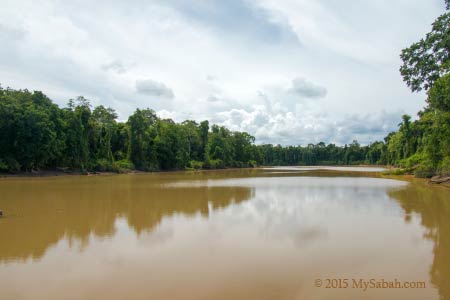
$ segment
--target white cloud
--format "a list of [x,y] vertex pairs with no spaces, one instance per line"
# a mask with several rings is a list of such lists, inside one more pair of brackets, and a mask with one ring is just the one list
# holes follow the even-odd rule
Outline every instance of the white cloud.
[[143,80],[137,80],[136,83],[136,89],[138,93],[154,96],[159,97],[168,98],[170,99],[174,97],[174,95],[173,91],[164,84],[150,79],[147,79]]
[[105,71],[111,71],[121,74],[125,73],[127,70],[123,63],[122,63],[119,61],[115,60],[110,63],[102,65],[101,68]]
[[306,79],[297,77],[299,78],[292,79],[292,87],[288,90],[291,92],[304,97],[309,98],[321,98],[325,97],[327,93],[327,89],[324,87],[319,86],[313,83],[307,81]]

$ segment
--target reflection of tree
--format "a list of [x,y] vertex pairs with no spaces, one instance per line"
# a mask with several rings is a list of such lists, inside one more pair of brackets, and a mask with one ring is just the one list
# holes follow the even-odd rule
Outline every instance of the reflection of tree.
[[445,189],[428,187],[421,185],[410,185],[404,189],[390,191],[390,196],[398,200],[406,214],[406,220],[408,221],[412,213],[418,213],[421,217],[421,223],[426,229],[425,238],[433,240],[434,244],[434,258],[430,273],[432,283],[439,289],[441,299],[450,299],[450,190]]
[[0,199],[0,207],[8,213],[0,222],[0,261],[42,257],[48,247],[65,237],[70,241],[77,240],[86,245],[91,234],[98,236],[110,236],[114,234],[114,224],[117,217],[125,217],[130,225],[137,233],[153,230],[163,217],[178,214],[189,216],[197,215],[208,216],[209,208],[218,209],[247,200],[252,196],[252,189],[244,187],[211,187],[201,186],[189,188],[163,188],[159,181],[137,176],[132,179],[122,176],[113,176],[102,178],[77,179],[68,178],[57,180],[39,180],[26,182],[11,180],[4,185]]

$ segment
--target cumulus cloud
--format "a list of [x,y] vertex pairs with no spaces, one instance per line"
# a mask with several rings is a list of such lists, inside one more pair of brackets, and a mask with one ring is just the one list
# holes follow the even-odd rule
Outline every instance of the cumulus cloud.
[[115,61],[110,62],[112,63],[105,64],[101,66],[102,70],[107,71],[112,71],[118,74],[122,74],[126,72],[127,70],[123,64],[119,61],[115,60]]
[[402,111],[387,112],[381,111],[374,113],[361,115],[357,114],[351,114],[338,118],[330,116],[330,113],[308,111],[284,112],[280,110],[274,111],[269,107],[265,105],[254,106],[251,110],[239,109],[233,109],[217,113],[211,121],[220,125],[225,126],[233,130],[245,131],[249,132],[255,136],[258,143],[269,143],[287,145],[291,144],[306,145],[309,143],[329,142],[341,145],[357,140],[364,145],[384,138],[388,132],[395,130]]
[[214,95],[211,95],[207,97],[206,101],[211,102],[218,102],[220,101],[219,97],[218,97]]
[[170,99],[174,98],[174,94],[172,90],[164,84],[150,79],[145,79],[147,80],[137,80],[136,83],[136,89],[138,93],[159,97],[170,98]]
[[206,76],[206,80],[209,81],[213,81],[217,79],[214,75],[209,74]]
[[5,41],[18,40],[24,38],[26,34],[26,30],[22,28],[12,27],[2,24],[0,24],[0,38]]
[[325,97],[327,93],[327,89],[310,82],[303,78],[297,77],[292,80],[292,86],[289,90],[290,92],[306,98],[321,98]]

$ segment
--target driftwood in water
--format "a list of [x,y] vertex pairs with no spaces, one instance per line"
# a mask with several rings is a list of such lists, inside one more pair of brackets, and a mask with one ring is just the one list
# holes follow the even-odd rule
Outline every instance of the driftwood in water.
[[3,213],[1,209],[0,212],[0,217],[3,216]]

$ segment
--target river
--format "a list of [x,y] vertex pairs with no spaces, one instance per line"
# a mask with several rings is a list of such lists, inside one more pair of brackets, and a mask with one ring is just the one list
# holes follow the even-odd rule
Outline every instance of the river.
[[[432,187],[421,181],[404,181],[377,177],[371,168],[279,168],[262,169],[115,175],[109,176],[72,176],[37,178],[0,178],[0,208],[5,213],[0,219],[0,299],[196,299],[450,299],[450,189]],[[383,282],[397,282],[403,287],[383,287]],[[364,289],[363,282],[374,282]]]

